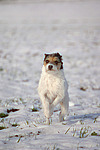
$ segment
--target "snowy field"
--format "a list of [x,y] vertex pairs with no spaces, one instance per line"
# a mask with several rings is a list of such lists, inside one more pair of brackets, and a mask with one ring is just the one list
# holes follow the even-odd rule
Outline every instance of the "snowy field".
[[[0,3],[0,150],[100,150],[100,0],[73,0],[59,1],[55,0],[50,1],[42,0],[38,1],[26,0],[10,1],[1,0]],[[38,84],[41,72],[43,61],[44,53],[50,53],[53,52],[59,52],[63,55],[65,75],[69,85],[70,104],[69,111],[69,116],[66,116],[65,121],[61,123],[58,122],[59,106],[56,109],[52,117],[52,121],[51,125],[44,125],[45,117],[44,117],[42,108],[37,91]]]

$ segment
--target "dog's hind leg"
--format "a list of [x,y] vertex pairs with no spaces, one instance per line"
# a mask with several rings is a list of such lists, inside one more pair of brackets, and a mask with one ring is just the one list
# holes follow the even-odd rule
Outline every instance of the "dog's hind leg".
[[61,107],[61,111],[59,115],[59,119],[60,123],[62,121],[64,121],[64,117],[68,112],[68,108],[69,102],[65,100],[61,102],[60,103]]

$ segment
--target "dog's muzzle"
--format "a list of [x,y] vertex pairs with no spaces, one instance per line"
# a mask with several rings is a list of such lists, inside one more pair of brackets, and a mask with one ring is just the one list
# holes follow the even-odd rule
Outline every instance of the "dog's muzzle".
[[46,71],[56,71],[57,69],[58,68],[54,65],[50,63],[46,65]]

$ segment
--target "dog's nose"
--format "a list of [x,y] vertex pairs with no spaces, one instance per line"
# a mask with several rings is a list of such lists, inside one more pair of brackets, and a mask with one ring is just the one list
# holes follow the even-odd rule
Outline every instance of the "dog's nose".
[[49,65],[48,68],[50,70],[52,70],[53,66],[51,65]]

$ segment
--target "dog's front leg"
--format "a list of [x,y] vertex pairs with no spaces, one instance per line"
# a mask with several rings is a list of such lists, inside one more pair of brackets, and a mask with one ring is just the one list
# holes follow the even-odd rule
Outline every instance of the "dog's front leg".
[[48,101],[44,101],[43,104],[44,116],[45,114],[46,120],[46,124],[48,124],[49,126],[50,122],[50,105]]
[[50,118],[52,114],[51,113],[51,106],[47,97],[44,95],[44,97],[43,95],[41,99],[44,112],[44,114],[46,118],[46,124],[50,124]]
[[58,95],[55,99],[51,105],[52,109],[53,108],[62,101],[63,98],[62,97]]

